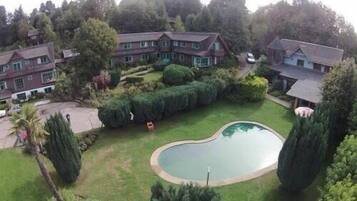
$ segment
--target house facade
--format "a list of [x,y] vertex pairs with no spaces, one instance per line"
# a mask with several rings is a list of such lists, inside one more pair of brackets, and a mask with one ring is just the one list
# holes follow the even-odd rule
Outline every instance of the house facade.
[[38,93],[49,93],[54,89],[55,67],[55,60],[53,42],[41,45],[0,53],[0,101],[3,101],[11,99],[16,99],[25,100],[29,97]]
[[321,83],[324,75],[330,71],[337,64],[342,61],[344,51],[340,49],[301,41],[275,38],[267,47],[267,51],[268,59],[271,64],[271,69],[279,73],[279,79],[282,79],[283,83],[283,90],[287,91],[287,95],[295,98],[294,107],[305,106],[313,107],[321,101]]
[[154,61],[159,59],[163,60],[165,59],[173,62],[196,67],[207,67],[217,65],[221,63],[229,53],[229,48],[221,36],[217,33],[187,32],[149,32],[145,33],[118,34],[118,46],[113,56],[112,63],[128,64],[128,65],[136,63]]

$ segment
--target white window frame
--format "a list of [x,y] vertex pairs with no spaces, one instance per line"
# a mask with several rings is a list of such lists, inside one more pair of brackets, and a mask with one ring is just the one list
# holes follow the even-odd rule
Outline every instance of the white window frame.
[[47,56],[43,56],[41,57],[40,58],[41,64],[45,64],[49,62],[49,60]]
[[199,48],[200,50],[200,44],[198,43],[192,43],[192,49],[198,50]]
[[[125,56],[124,59],[125,61],[123,62],[128,63],[132,63],[133,61],[133,56]],[[127,58],[130,58],[128,61]]]
[[[22,62],[20,61],[16,61],[18,62],[14,62],[12,63],[13,69],[15,72],[21,71],[23,67],[22,64]],[[19,67],[19,69],[16,69],[16,67]]]
[[[18,78],[14,80],[14,86],[16,90],[20,90],[25,88],[25,85],[24,78]],[[20,89],[17,85],[17,82],[16,81],[18,80],[22,80],[22,86]]]
[[2,86],[4,87],[2,90],[0,86],[0,89],[0,91],[6,90],[7,89],[7,85],[6,81],[0,81],[0,85],[1,87]]
[[123,48],[126,49],[131,49],[132,47],[132,43],[123,43]]
[[[47,71],[42,73],[41,74],[41,79],[43,84],[49,83],[54,81],[55,79],[55,72],[53,71]],[[44,75],[47,75],[50,74],[52,75],[52,79],[46,80],[44,79]]]
[[214,45],[214,50],[220,50],[220,43],[219,42],[215,42]]
[[174,41],[173,44],[174,47],[178,47],[179,46],[179,42],[178,41]]
[[148,42],[146,41],[141,41],[140,44],[140,48],[144,48],[148,47]]
[[1,68],[0,69],[1,69],[0,73],[4,73],[9,69],[9,65],[7,64],[3,65],[0,66]]

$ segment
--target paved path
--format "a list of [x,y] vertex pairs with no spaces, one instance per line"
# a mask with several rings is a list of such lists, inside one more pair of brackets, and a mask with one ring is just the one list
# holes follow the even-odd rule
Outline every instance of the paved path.
[[291,103],[288,102],[275,97],[268,94],[266,94],[266,98],[282,106],[287,108],[291,108]]
[[[101,127],[102,124],[98,118],[98,112],[96,108],[91,108],[79,107],[79,104],[74,102],[60,102],[56,103],[51,103],[43,105],[38,106],[38,110],[40,114],[40,118],[41,118],[43,122],[52,114],[57,112],[61,112],[65,116],[66,114],[70,114],[71,120],[71,125],[74,132],[78,133]],[[0,149],[8,148],[13,146],[16,140],[16,136],[9,136],[10,132],[11,124],[8,117],[0,119]]]

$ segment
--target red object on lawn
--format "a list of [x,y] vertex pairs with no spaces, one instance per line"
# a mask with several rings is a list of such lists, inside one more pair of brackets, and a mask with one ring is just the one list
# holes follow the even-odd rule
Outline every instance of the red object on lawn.
[[20,139],[23,141],[25,141],[26,140],[28,136],[26,131],[21,131],[19,135]]
[[154,122],[147,122],[147,125],[146,123],[148,130],[149,131],[153,131],[155,128],[154,124],[152,123]]

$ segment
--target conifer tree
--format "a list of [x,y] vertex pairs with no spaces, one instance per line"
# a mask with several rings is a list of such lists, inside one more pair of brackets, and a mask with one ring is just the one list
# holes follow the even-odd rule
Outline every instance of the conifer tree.
[[47,153],[49,158],[52,162],[57,172],[62,179],[66,183],[71,183],[75,182],[80,173],[81,165],[81,155],[77,141],[72,130],[71,129],[69,124],[60,113],[56,113],[58,114],[53,115],[46,121],[45,125],[45,129],[49,134],[48,140],[46,146]]
[[278,167],[278,176],[284,189],[291,192],[297,192],[302,190],[307,187],[312,183],[319,172],[327,150],[328,129],[327,125],[325,125],[328,120],[326,113],[326,107],[321,106],[317,108],[312,116],[308,118],[302,118],[298,117],[290,133],[288,138],[285,142],[279,156]]

